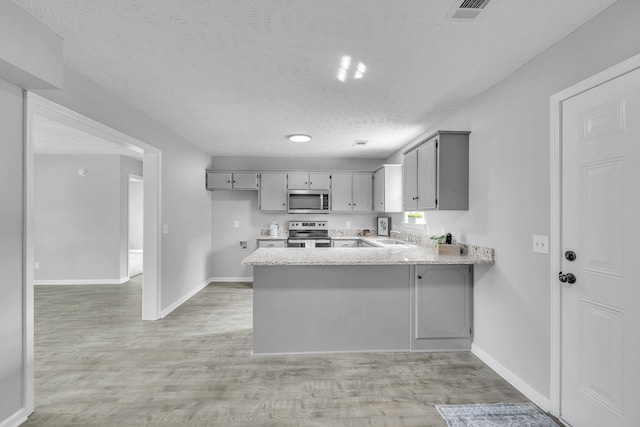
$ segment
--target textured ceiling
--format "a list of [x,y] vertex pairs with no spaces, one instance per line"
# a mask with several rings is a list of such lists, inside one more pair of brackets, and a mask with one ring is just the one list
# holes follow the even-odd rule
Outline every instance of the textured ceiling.
[[[215,156],[385,157],[433,125],[435,120],[491,86],[608,6],[616,0],[492,0],[476,21],[460,23],[445,18],[461,0],[172,0],[12,0],[65,38],[65,63]],[[341,82],[335,77],[343,54],[365,64],[368,69],[363,79]],[[286,140],[286,135],[299,132],[313,135],[312,143],[294,145]],[[370,140],[364,148],[351,146],[356,139]]]
[[134,158],[140,160],[143,158],[142,154],[135,152],[99,137],[95,136],[58,122],[39,115],[34,115],[33,124],[33,132],[32,136],[34,152],[37,154],[76,154],[121,155]]

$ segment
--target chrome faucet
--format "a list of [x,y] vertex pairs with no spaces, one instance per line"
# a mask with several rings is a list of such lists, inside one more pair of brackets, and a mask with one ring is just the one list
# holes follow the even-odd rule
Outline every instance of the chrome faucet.
[[399,235],[400,236],[402,236],[402,232],[395,230],[391,230],[390,233],[390,237],[395,233]]

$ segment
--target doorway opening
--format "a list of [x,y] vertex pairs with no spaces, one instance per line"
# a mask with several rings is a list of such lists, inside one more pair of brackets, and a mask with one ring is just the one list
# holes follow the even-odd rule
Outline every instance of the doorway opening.
[[[132,153],[142,161],[144,173],[142,199],[144,224],[142,228],[143,270],[141,289],[141,320],[156,320],[160,318],[160,258],[161,251],[160,226],[161,162],[161,150],[57,104],[33,93],[25,92],[25,116],[24,185],[25,189],[24,202],[25,219],[24,223],[25,259],[23,267],[25,312],[24,344],[25,386],[23,390],[27,413],[34,411],[34,288],[36,261],[34,257],[35,247],[35,217],[34,194],[35,172],[35,143],[34,132],[36,121],[56,123],[108,142],[124,152]],[[124,212],[120,217],[127,225],[120,230],[121,244],[120,257],[125,259],[119,263],[120,281],[128,279],[128,231],[128,212]],[[80,178],[91,176],[92,170],[87,167],[79,167],[73,173]],[[127,174],[122,181],[124,186],[124,194],[128,195],[129,178]]]
[[144,198],[144,181],[142,176],[133,174],[129,174],[128,187],[128,231],[127,235],[128,245],[128,256],[127,263],[128,277],[133,278],[143,273],[143,247],[144,225],[144,208],[143,204]]

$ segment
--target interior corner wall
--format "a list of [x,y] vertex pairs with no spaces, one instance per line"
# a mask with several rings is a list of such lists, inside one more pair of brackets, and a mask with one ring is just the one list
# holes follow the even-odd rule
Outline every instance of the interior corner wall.
[[[34,159],[34,259],[40,266],[35,272],[36,283],[58,282],[117,283],[120,279],[120,212],[121,208],[120,181],[120,155],[81,155],[37,154]],[[78,173],[84,167],[88,172],[84,177]]]
[[121,281],[129,279],[128,263],[129,261],[129,207],[129,174],[143,176],[143,165],[142,161],[124,156],[119,156],[119,193],[120,197],[119,202],[119,221],[120,227],[119,238],[119,277]]
[[175,304],[205,283],[210,276],[211,236],[211,200],[204,183],[204,170],[210,166],[211,156],[103,88],[99,86],[69,67],[64,68],[64,88],[60,90],[36,90],[37,94],[52,101],[139,140],[162,151],[161,158],[161,207],[160,218],[163,224],[168,224],[169,233],[162,235],[159,265],[161,278],[160,301],[161,311]]
[[24,326],[23,297],[23,122],[23,95],[21,89],[5,81],[0,78],[0,144],[2,151],[0,158],[0,215],[0,369],[0,424],[19,412],[25,406],[23,384],[24,367],[23,360],[23,330]]
[[[636,0],[620,0],[499,83],[438,124],[436,128],[451,130],[470,130],[470,210],[463,212],[427,212],[427,221],[433,229],[445,228],[461,241],[496,248],[496,265],[476,268],[474,283],[474,345],[545,399],[550,397],[550,287],[558,284],[549,282],[550,256],[532,253],[532,234],[548,235],[550,230],[550,96],[582,80],[640,53],[640,3]],[[410,144],[386,160],[391,163],[402,159],[402,153]]]

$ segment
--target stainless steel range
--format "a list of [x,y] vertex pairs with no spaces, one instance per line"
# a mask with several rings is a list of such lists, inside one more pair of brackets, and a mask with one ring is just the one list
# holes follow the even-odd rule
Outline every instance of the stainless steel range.
[[288,226],[289,234],[287,242],[287,247],[331,247],[331,241],[328,230],[328,221],[290,221]]

